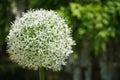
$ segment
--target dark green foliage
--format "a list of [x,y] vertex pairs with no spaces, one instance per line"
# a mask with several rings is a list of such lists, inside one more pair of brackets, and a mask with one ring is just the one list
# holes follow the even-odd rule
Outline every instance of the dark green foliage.
[[78,30],[78,34],[79,38],[77,39],[81,40],[85,40],[85,39],[87,40],[87,44],[94,50],[96,54],[101,52],[102,51],[106,51],[106,49],[107,45],[111,38],[116,38],[118,28],[115,27],[119,25],[114,24],[117,22],[118,22],[116,16],[117,18],[117,16],[120,11],[120,2],[116,1],[106,1],[106,4],[102,4],[102,2],[97,4],[92,3],[90,4],[83,5],[76,3],[70,3],[70,7],[72,14],[72,16],[76,17],[77,21],[79,21],[78,26],[79,26]]

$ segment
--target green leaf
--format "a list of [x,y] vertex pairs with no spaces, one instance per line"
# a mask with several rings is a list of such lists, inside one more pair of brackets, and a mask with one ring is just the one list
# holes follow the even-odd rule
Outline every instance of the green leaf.
[[83,8],[80,4],[76,3],[70,3],[70,8],[73,16],[76,16],[79,20],[81,17],[81,13],[80,13],[83,9]]
[[78,59],[78,54],[76,53],[74,53],[74,59]]
[[103,38],[106,38],[109,34],[107,30],[103,30],[99,32],[98,35],[99,36]]
[[86,33],[86,30],[82,28],[79,28],[79,34],[82,35]]
[[103,28],[104,27],[102,23],[101,24],[100,22],[96,24],[96,28],[99,29]]
[[102,50],[105,51],[106,51],[106,43],[104,42],[102,42],[101,45]]

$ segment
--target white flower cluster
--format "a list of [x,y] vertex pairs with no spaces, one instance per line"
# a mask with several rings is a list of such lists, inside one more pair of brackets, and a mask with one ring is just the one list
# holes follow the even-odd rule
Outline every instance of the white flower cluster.
[[29,67],[27,68],[36,70],[41,67],[52,69],[55,71],[60,70],[62,65],[65,65],[66,62],[65,61],[72,52],[73,54],[72,47],[70,47],[76,43],[72,40],[71,33],[71,31],[67,24],[66,25],[65,20],[58,15],[54,11],[50,10],[49,11],[47,10],[41,9],[39,10],[31,10],[25,13],[23,13],[22,17],[16,19],[12,25],[8,36],[7,37],[7,45],[8,49],[7,50],[9,54],[10,52],[10,58],[14,61],[20,65],[24,67]]

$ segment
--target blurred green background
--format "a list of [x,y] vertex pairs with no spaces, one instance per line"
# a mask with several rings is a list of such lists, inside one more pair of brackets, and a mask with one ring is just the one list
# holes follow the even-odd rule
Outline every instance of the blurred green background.
[[120,0],[0,0],[0,80],[38,80],[38,71],[29,70],[21,68],[20,66],[14,63],[9,59],[9,55],[6,51],[6,43],[5,38],[9,31],[11,23],[16,17],[21,15],[22,12],[24,12],[29,9],[38,9],[42,8],[50,10],[50,9],[54,10],[59,14],[66,19],[66,21],[71,28],[72,30],[72,35],[74,40],[76,41],[77,45],[73,47],[74,51],[74,52],[70,57],[66,66],[64,66],[62,70],[58,72],[54,72],[50,70],[45,70],[45,80],[120,80]]

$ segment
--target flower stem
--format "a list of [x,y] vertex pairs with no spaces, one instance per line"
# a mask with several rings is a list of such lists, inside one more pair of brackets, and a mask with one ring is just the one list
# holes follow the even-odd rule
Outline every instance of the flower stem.
[[42,68],[40,68],[38,69],[39,73],[39,80],[44,80],[44,69]]

